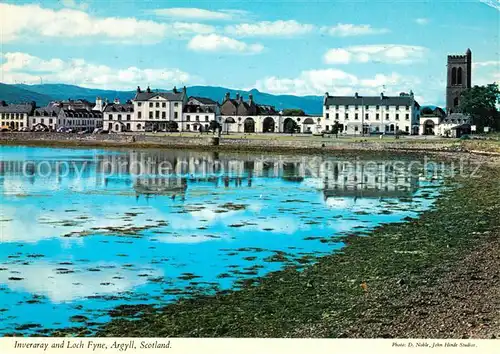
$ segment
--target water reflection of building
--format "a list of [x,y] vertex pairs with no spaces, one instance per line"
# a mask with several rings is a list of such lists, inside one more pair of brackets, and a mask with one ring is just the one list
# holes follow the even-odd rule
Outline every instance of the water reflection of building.
[[148,178],[137,178],[134,183],[133,187],[137,194],[142,195],[168,195],[173,197],[177,195],[183,196],[187,188],[187,178],[162,178],[150,177]]
[[407,169],[408,165],[401,165],[400,161],[386,162],[379,162],[353,163],[347,161],[343,162],[334,162],[331,171],[323,177],[323,194],[325,199],[333,197],[352,197],[375,198],[387,197],[388,198],[407,198],[412,196],[417,190],[419,186],[419,178]]

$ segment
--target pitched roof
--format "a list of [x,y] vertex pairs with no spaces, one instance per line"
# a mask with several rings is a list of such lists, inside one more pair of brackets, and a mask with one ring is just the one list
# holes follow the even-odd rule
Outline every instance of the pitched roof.
[[9,104],[5,106],[1,105],[0,106],[0,113],[25,113],[29,114],[33,111],[34,107],[31,103],[26,103],[24,104]]
[[132,104],[109,104],[105,106],[104,112],[132,112],[134,111],[133,106]]
[[172,93],[174,92],[144,92],[140,91],[142,92],[137,92],[133,100],[136,101],[147,101],[154,97],[159,96],[169,101],[182,101],[184,98],[184,93],[182,92]]
[[204,97],[192,96],[188,98],[190,99],[194,99],[198,101],[203,104],[208,105],[213,105],[217,104],[217,102],[209,98]]
[[417,102],[410,96],[385,96],[382,98],[379,96],[358,96],[357,98],[354,96],[327,96],[325,103],[327,105],[367,105],[374,106],[378,105],[382,106],[386,105],[393,106],[411,106],[414,101],[416,105],[419,106]]
[[67,109],[63,109],[63,111],[66,117],[79,118],[102,118],[102,112],[98,111],[89,111],[84,109],[72,110]]
[[33,113],[34,116],[57,116],[57,115],[59,112],[60,108],[56,106],[52,107],[44,107],[35,109]]

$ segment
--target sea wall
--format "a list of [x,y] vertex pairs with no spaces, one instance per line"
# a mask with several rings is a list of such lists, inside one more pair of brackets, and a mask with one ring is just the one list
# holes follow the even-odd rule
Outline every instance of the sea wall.
[[254,136],[247,138],[224,136],[218,138],[211,135],[205,136],[173,136],[134,134],[87,134],[83,135],[47,132],[1,132],[0,137],[0,144],[48,145],[88,146],[151,147],[190,148],[231,150],[305,150],[321,151],[336,150],[355,150],[378,151],[390,150],[411,151],[458,151],[462,148],[454,140],[444,141],[418,140],[407,138],[402,138],[397,140],[393,137],[386,137],[380,141],[357,139],[356,140],[331,138],[307,138],[301,137],[284,139],[279,137],[274,138],[268,137],[260,139]]

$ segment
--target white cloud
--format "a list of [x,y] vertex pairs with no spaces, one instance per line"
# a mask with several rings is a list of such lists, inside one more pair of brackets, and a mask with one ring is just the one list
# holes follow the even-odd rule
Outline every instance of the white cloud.
[[64,7],[72,8],[77,9],[84,10],[84,11],[88,9],[88,4],[84,2],[80,2],[79,4],[76,0],[62,0],[61,2]]
[[188,48],[194,51],[213,52],[218,52],[222,54],[233,53],[239,53],[254,54],[262,52],[264,48],[261,44],[250,44],[227,37],[214,34],[208,35],[198,35],[192,38],[188,44]]
[[317,70],[309,70],[301,72],[297,78],[281,78],[273,76],[265,78],[256,82],[255,87],[259,90],[266,92],[277,94],[310,95],[321,95],[325,92],[335,95],[353,95],[356,91],[366,95],[378,95],[383,90],[387,94],[398,94],[402,91],[414,89],[416,85],[420,84],[420,80],[415,77],[404,77],[396,73],[384,74],[379,73],[373,77],[359,78],[355,75],[338,69],[321,69]]
[[157,9],[150,11],[159,16],[170,18],[178,18],[195,20],[199,21],[208,20],[231,20],[238,16],[246,14],[246,11],[234,10],[226,10],[212,11],[204,9],[196,8],[165,8],[161,9]]
[[414,21],[418,24],[421,25],[426,25],[431,21],[427,18],[418,18]]
[[194,23],[163,23],[132,18],[106,17],[94,17],[83,11],[68,8],[57,10],[43,8],[38,5],[14,5],[0,3],[0,12],[2,16],[2,42],[8,42],[23,38],[41,37],[64,38],[91,37],[109,41],[117,41],[125,43],[156,43],[168,36],[175,37],[202,33],[204,34],[214,32],[215,28],[211,26]]
[[137,83],[145,83],[155,86],[165,87],[187,83],[197,79],[187,73],[175,68],[156,69],[132,67],[124,68],[112,68],[108,66],[87,62],[83,59],[73,59],[66,61],[56,58],[47,60],[24,53],[16,52],[8,52],[3,55],[3,63],[0,67],[0,81],[6,83],[20,83],[31,84],[40,83],[40,78],[46,83],[64,83],[96,88],[111,89],[131,89]]
[[486,67],[495,66],[498,68],[500,68],[500,61],[486,61],[482,62],[474,62],[473,65],[474,69],[476,67]]
[[308,24],[302,24],[294,20],[282,21],[284,20],[273,21],[266,21],[255,23],[248,23],[226,26],[225,31],[230,34],[238,36],[288,36],[299,35],[311,32],[315,29],[315,26]]
[[324,54],[324,62],[328,64],[347,64],[352,62],[359,63],[366,63],[371,62],[397,64],[410,64],[424,59],[427,52],[427,48],[418,46],[402,45],[388,44],[390,45],[377,45],[355,46],[343,48],[337,48],[331,49]]
[[374,28],[370,25],[365,24],[361,25],[349,24],[344,24],[340,23],[335,26],[330,27],[326,26],[321,27],[321,32],[332,36],[345,37],[353,36],[372,35],[388,33],[390,31],[385,28]]
[[481,0],[479,1],[487,5],[500,11],[500,0]]

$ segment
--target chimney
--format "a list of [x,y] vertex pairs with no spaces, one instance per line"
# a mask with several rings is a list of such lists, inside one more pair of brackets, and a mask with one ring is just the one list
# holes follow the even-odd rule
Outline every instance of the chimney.
[[173,91],[173,93],[176,93],[174,94],[178,93],[176,86],[174,86]]
[[230,93],[228,92],[225,94],[224,101],[226,101],[230,99]]
[[137,93],[141,93],[141,89],[140,86],[138,86],[136,91]]
[[186,94],[187,96],[187,90],[186,86],[183,86],[183,90],[182,90],[185,96]]
[[253,94],[249,94],[249,104],[252,105],[253,103]]
[[120,102],[119,98],[115,98],[113,103],[116,104],[120,104]]
[[151,93],[151,90],[149,86],[148,86],[146,91],[148,92],[146,93]]
[[324,95],[324,101],[323,103],[326,107],[326,102],[329,96],[329,94],[327,91]]
[[355,92],[355,98],[358,99],[359,97],[358,92]]
[[382,91],[380,94],[380,97],[383,101],[384,97],[384,93]]
[[240,94],[238,93],[236,93],[236,100],[239,101],[240,99]]
[[0,100],[0,106],[4,106],[3,107],[7,106],[7,105],[6,101],[2,100],[1,102]]

